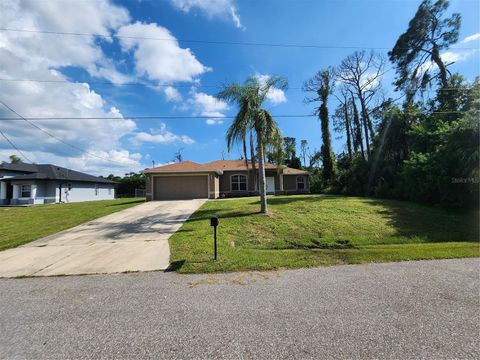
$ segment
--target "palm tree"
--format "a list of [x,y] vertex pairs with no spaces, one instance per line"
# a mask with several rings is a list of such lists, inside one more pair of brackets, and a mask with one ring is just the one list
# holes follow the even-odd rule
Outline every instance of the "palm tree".
[[246,137],[248,129],[246,128],[247,124],[241,119],[240,112],[236,117],[234,121],[227,131],[226,140],[227,138],[227,148],[230,153],[232,145],[236,142],[242,143],[244,158],[247,171],[249,170],[247,150]]
[[259,173],[259,189],[261,208],[261,213],[267,213],[266,182],[264,158],[264,151],[265,147],[280,131],[277,124],[268,110],[261,108],[267,97],[268,92],[273,88],[284,90],[288,87],[287,79],[280,77],[270,77],[265,81],[261,81],[255,76],[251,76],[241,85],[234,83],[224,87],[217,95],[219,99],[237,104],[239,108],[235,118],[227,133],[227,143],[234,139],[240,139],[246,136],[247,131],[254,130],[256,134],[257,142],[257,149]]

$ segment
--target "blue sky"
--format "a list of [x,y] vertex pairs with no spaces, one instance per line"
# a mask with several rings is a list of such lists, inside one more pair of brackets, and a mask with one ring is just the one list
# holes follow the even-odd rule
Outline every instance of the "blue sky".
[[[215,101],[216,86],[233,81],[242,81],[250,75],[265,76],[279,75],[287,77],[292,90],[273,92],[266,106],[275,114],[309,114],[314,107],[303,103],[304,94],[298,88],[318,70],[335,65],[356,49],[328,48],[294,48],[196,43],[185,40],[297,44],[375,48],[384,56],[407,26],[421,1],[370,1],[218,0],[146,0],[106,1],[86,0],[74,2],[52,0],[47,3],[39,1],[0,0],[4,9],[0,14],[0,28],[110,35],[107,39],[98,37],[0,31],[0,76],[9,79],[39,79],[55,81],[42,83],[11,81],[0,81],[0,98],[25,117],[118,117],[118,120],[61,120],[36,122],[44,133],[24,122],[3,122],[0,127],[29,159],[36,162],[50,162],[101,175],[139,170],[151,165],[153,159],[158,165],[171,161],[175,152],[181,148],[185,159],[202,162],[218,159],[226,149],[224,137],[231,119],[182,119],[136,120],[128,117],[142,115],[185,116],[229,116],[235,114],[235,106]],[[472,40],[455,45],[466,49],[452,49],[446,56],[457,61],[451,68],[472,80],[479,72],[479,5],[477,1],[453,0],[448,12],[459,12],[462,16],[460,39]],[[307,140],[311,149],[321,147],[320,125],[315,118],[276,118],[284,135]],[[388,71],[382,81],[385,91],[390,94],[394,71]],[[0,161],[13,152],[8,143],[0,141]],[[334,150],[342,151],[345,141],[334,134]],[[227,158],[239,158],[238,150],[234,148]],[[0,117],[12,117],[7,109],[1,109]],[[145,86],[121,86],[125,83],[140,82]],[[332,96],[330,109],[332,114],[336,104]],[[102,84],[98,82],[114,82],[115,86]],[[170,39],[166,41],[143,39],[147,38]]]

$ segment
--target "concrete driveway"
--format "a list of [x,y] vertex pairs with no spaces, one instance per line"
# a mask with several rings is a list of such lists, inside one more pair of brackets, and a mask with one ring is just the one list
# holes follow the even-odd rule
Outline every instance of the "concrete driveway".
[[148,271],[166,269],[169,264],[170,253],[167,239],[207,200],[197,199],[195,200],[169,201],[158,201],[145,203],[95,220],[45,238],[32,242],[20,247],[0,252],[0,277],[39,276],[109,273],[132,271]]

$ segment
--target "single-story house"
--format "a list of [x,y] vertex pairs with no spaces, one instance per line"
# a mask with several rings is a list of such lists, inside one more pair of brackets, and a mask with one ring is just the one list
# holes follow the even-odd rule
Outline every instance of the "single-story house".
[[41,204],[67,202],[77,202],[99,200],[115,199],[115,182],[103,178],[97,177],[58,166],[49,164],[36,164],[18,163],[14,164],[6,163],[0,163],[0,205],[12,205]]
[[[145,169],[146,181],[146,200],[159,200],[180,199],[229,197],[254,195],[258,195],[258,164],[256,164],[257,176],[253,174],[251,163],[248,163],[248,172],[245,160],[219,160],[203,164],[196,163],[191,161],[184,161],[163,166]],[[309,193],[309,175],[307,171],[265,163],[267,194],[288,194]]]

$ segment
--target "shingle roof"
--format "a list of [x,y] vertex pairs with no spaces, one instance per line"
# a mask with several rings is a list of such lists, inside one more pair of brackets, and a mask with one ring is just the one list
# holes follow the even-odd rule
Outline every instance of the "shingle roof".
[[22,172],[28,174],[22,174],[17,176],[5,178],[9,180],[50,180],[73,181],[80,182],[103,183],[116,183],[110,180],[94,176],[80,172],[65,168],[50,164],[25,164],[0,164],[0,170],[5,170]]
[[200,164],[190,161],[181,161],[183,162],[174,163],[158,167],[147,169],[146,172],[149,171],[154,172],[158,170],[159,171],[189,171],[206,170],[202,167],[205,165]]
[[[246,165],[244,160],[217,160],[205,164],[201,164],[190,161],[186,161],[153,168],[145,169],[145,173],[177,172],[198,172],[203,171],[210,172],[237,171],[242,170],[246,170]],[[283,167],[283,174],[308,174],[307,171],[285,167]],[[277,169],[277,165],[270,163],[265,163],[265,168],[272,170]],[[248,165],[251,170],[251,163],[249,160]]]
[[0,170],[5,170],[19,172],[26,173],[30,173],[37,172],[38,165],[25,163],[19,162],[21,163],[0,163]]
[[308,174],[308,171],[293,168],[285,167],[283,170],[283,174],[288,175],[297,175]]

